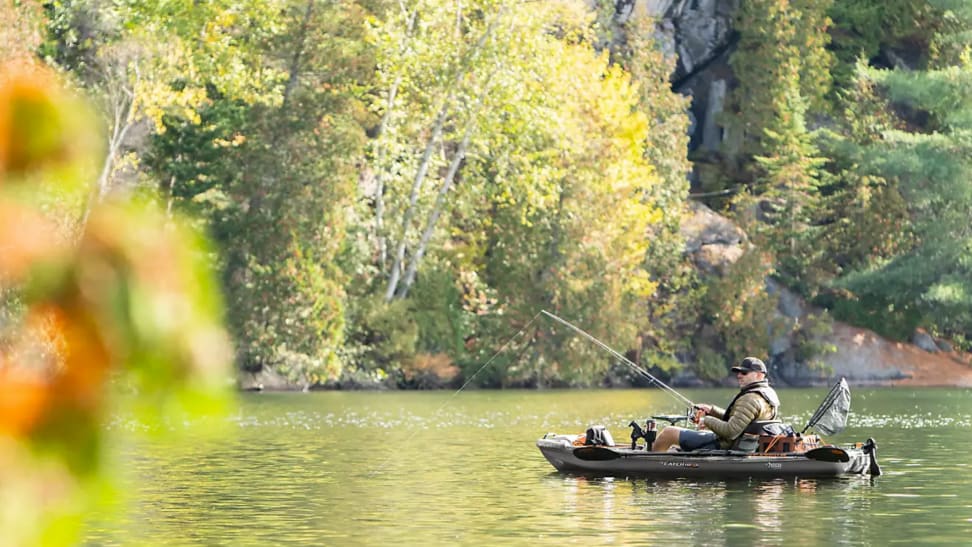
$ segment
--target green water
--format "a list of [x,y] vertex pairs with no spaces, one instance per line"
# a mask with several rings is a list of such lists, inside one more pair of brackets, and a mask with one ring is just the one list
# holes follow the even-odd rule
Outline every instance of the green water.
[[[249,394],[243,397],[227,438],[168,442],[139,440],[122,443],[116,451],[127,504],[112,515],[95,515],[84,535],[86,545],[520,545],[599,544],[638,545],[797,545],[972,544],[972,433],[972,389],[855,389],[849,428],[831,441],[847,443],[875,437],[884,476],[819,480],[709,480],[593,479],[557,474],[533,445],[545,432],[577,433],[594,423],[606,424],[617,441],[626,441],[630,419],[684,410],[659,390],[591,391],[502,391],[375,393]],[[802,428],[826,390],[781,390],[784,418]],[[684,390],[693,401],[726,404],[734,390]],[[123,440],[134,426],[119,420],[112,431]]]

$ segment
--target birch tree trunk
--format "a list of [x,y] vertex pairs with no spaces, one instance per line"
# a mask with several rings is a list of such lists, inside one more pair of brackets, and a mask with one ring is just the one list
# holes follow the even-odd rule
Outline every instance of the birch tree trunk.
[[397,292],[397,296],[401,298],[406,297],[414,281],[418,266],[424,256],[426,250],[437,223],[445,206],[446,197],[453,185],[460,166],[465,157],[476,122],[476,118],[482,110],[488,90],[486,87],[477,99],[476,106],[467,123],[463,138],[458,147],[450,164],[433,206],[428,215],[424,230],[408,265],[403,282]]
[[492,34],[496,26],[506,11],[505,6],[487,27],[474,45],[468,52],[467,58],[460,62],[459,69],[454,79],[454,84],[442,105],[434,122],[432,134],[426,145],[415,176],[413,182],[408,205],[401,222],[401,235],[394,254],[384,298],[386,302],[390,302],[397,294],[407,247],[407,229],[414,216],[420,190],[425,178],[436,142],[440,139],[449,110],[457,89],[461,88],[463,81],[471,68],[474,60],[479,54]]
[[429,214],[424,230],[409,263],[402,283],[398,290],[398,296],[403,299],[407,294],[414,281],[418,265],[423,257],[435,227],[445,205],[446,196],[452,186],[457,173],[466,152],[471,135],[472,121],[466,130],[465,134],[452,160],[433,207]]
[[288,80],[283,93],[282,110],[286,111],[292,94],[298,83],[301,58],[304,52],[307,32],[308,28],[313,12],[314,0],[308,0],[304,15],[298,32],[297,43],[291,61]]
[[385,301],[389,302],[394,298],[401,274],[401,270],[405,257],[407,242],[407,230],[414,214],[420,190],[426,176],[435,146],[441,136],[452,98],[451,93],[442,106],[436,118],[432,133],[425,148],[411,188],[408,206],[403,216],[401,224],[402,232],[396,248],[385,294]]
[[[380,139],[391,122],[398,91],[403,79],[403,74],[399,73],[388,90],[385,101],[385,108],[375,136],[376,147],[375,158],[375,235],[377,246],[379,267],[383,270],[387,267],[387,241],[384,228],[384,215],[385,209],[384,196],[385,180],[383,166],[386,156],[386,148],[382,146]],[[409,13],[406,6],[400,2],[400,6],[406,17],[406,29],[399,47],[399,55],[404,53],[417,16],[418,10],[416,9]]]
[[169,195],[167,200],[166,211],[166,218],[171,221],[172,218],[172,212],[174,201],[174,188],[176,180],[175,174],[171,175],[168,187]]
[[92,187],[80,223],[78,233],[83,233],[92,209],[103,200],[110,190],[112,173],[117,156],[129,131],[134,124],[135,100],[135,89],[139,80],[139,72],[137,66],[134,70],[136,79],[134,85],[128,86],[125,68],[121,68],[122,74],[113,79],[110,74],[106,74],[106,80],[109,91],[107,95],[107,109],[110,115],[109,132],[107,143],[107,149],[100,174],[96,182]]
[[[382,167],[385,160],[385,148],[380,146],[377,151],[375,185],[375,234],[377,242],[380,268],[384,270],[387,260],[387,251],[386,238],[384,232],[384,171]],[[402,78],[401,74],[399,74],[388,91],[386,102],[386,108],[379,125],[376,139],[381,137],[389,123],[397,94]]]

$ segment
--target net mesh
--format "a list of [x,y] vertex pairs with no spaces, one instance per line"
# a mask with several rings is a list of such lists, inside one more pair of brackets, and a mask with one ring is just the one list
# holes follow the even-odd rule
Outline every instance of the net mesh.
[[817,433],[824,435],[832,435],[842,432],[846,426],[848,413],[849,414],[851,397],[849,387],[843,377],[839,382],[833,387],[808,424],[806,429],[813,427]]

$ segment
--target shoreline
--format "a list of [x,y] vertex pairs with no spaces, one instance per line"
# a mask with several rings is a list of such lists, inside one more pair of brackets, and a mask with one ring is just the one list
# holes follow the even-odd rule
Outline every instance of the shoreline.
[[[955,351],[929,351],[910,343],[888,340],[869,330],[836,322],[832,332],[823,340],[837,350],[819,358],[829,371],[826,375],[815,375],[810,371],[800,371],[783,382],[771,369],[770,380],[780,387],[828,387],[843,376],[851,387],[894,387],[961,388],[972,387],[972,354]],[[263,371],[256,373],[239,371],[236,380],[238,391],[411,391],[456,390],[459,386],[453,378],[413,388],[400,388],[389,379],[367,383],[358,381],[320,385],[309,385],[294,383],[271,371]],[[719,383],[699,383],[697,379],[689,382],[670,381],[673,387],[685,388],[702,387],[720,387]],[[628,384],[596,387],[608,389],[632,389],[640,386]],[[519,387],[499,389],[553,389]]]

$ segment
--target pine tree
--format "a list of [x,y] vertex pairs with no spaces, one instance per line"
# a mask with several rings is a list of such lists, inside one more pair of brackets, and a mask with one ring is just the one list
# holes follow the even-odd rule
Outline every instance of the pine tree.
[[787,114],[779,111],[780,106],[799,94],[806,109],[822,109],[831,84],[829,73],[832,57],[825,48],[830,39],[827,33],[830,21],[826,14],[832,0],[753,0],[740,3],[734,15],[734,27],[740,34],[738,45],[730,60],[738,85],[731,94],[725,121],[729,135],[729,156],[746,161],[754,155],[770,152],[770,143],[766,141],[765,129],[773,129],[774,119]]
[[736,24],[741,36],[738,48],[730,60],[739,84],[732,94],[728,119],[729,143],[737,148],[728,155],[739,154],[745,166],[739,177],[751,183],[750,192],[759,198],[759,223],[753,225],[755,242],[777,257],[777,271],[787,284],[811,292],[817,276],[815,242],[822,160],[808,130],[806,119],[811,108],[822,109],[829,86],[830,55],[826,52],[829,0],[792,2],[776,0],[742,2],[736,13]]
[[[785,78],[780,85],[782,91],[774,100],[775,114],[764,131],[763,143],[767,150],[766,155],[758,155],[755,159],[762,172],[756,192],[761,199],[761,215],[763,222],[754,224],[754,240],[776,255],[777,265],[776,272],[787,285],[808,291],[817,284],[815,263],[818,259],[815,242],[818,236],[815,217],[818,212],[821,168],[824,163],[805,125],[805,103],[792,78]],[[791,72],[796,71],[799,62],[795,59],[786,62]]]
[[937,334],[950,336],[966,344],[972,327],[972,293],[968,288],[972,283],[972,227],[967,220],[972,207],[972,99],[972,40],[972,7],[963,2],[936,1],[941,29],[933,41],[928,66],[918,70],[863,70],[861,76],[876,86],[903,116],[896,125],[881,132],[880,138],[861,147],[861,172],[874,173],[893,183],[907,205],[909,222],[908,231],[914,234],[913,244],[902,248],[887,260],[852,272],[840,280],[839,285],[853,292],[861,308],[883,314],[898,330],[892,334],[906,337],[915,326],[922,326]]

